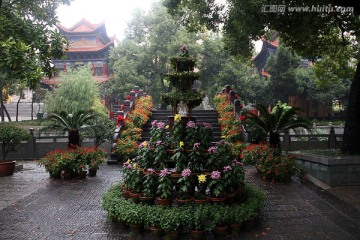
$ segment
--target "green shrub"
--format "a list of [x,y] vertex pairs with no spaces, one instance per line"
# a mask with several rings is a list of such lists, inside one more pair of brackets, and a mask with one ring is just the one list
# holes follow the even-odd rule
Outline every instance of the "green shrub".
[[5,161],[6,157],[7,156],[9,152],[14,151],[16,146],[22,142],[20,141],[25,141],[29,139],[29,133],[24,129],[17,127],[9,125],[0,125],[0,138],[1,150],[2,160]]

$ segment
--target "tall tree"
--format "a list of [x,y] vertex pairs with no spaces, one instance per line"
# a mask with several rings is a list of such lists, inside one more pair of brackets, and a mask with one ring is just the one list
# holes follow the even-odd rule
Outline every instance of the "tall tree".
[[64,73],[60,77],[61,81],[58,88],[57,88],[52,92],[48,92],[45,100],[45,104],[46,110],[48,114],[55,113],[65,112],[70,114],[74,114],[81,111],[86,111],[90,109],[96,112],[105,116],[107,111],[100,101],[98,86],[94,78],[91,73],[90,65],[75,69],[71,69]]
[[[227,10],[223,16],[225,23],[223,29],[227,48],[234,54],[250,56],[253,48],[253,41],[257,40],[271,30],[276,30],[286,45],[297,51],[299,55],[315,60],[320,59],[323,55],[334,51],[339,52],[343,51],[345,47],[350,47],[356,60],[356,71],[350,88],[342,150],[345,154],[360,154],[360,141],[357,140],[360,135],[360,54],[358,54],[358,39],[360,31],[359,5],[349,0],[344,1],[336,0],[331,1],[325,0],[304,0],[300,1],[286,0],[228,0]],[[205,6],[193,4],[198,0],[168,0],[167,5],[170,12],[176,15],[196,17],[199,23],[208,22],[219,22],[218,18],[209,18],[213,12],[220,14],[217,8],[213,7],[214,1],[204,1]],[[333,11],[325,12],[312,11],[312,7],[323,6],[333,7]],[[201,14],[185,14],[184,9],[189,9]],[[347,59],[348,65],[352,59]],[[217,24],[210,24],[211,27]]]
[[[55,70],[51,60],[52,57],[60,58],[66,49],[67,43],[56,29],[55,25],[57,21],[56,14],[57,7],[62,4],[69,4],[71,0],[3,0],[0,9],[0,89],[5,88],[15,83],[24,82],[33,90],[44,75],[51,77]],[[1,102],[0,109],[1,120],[4,121],[2,95],[2,91],[0,91],[0,98]]]
[[275,54],[271,56],[267,61],[266,68],[270,75],[270,87],[272,92],[273,98],[281,101],[287,103],[289,96],[292,96],[296,95],[297,86],[296,81],[295,73],[295,69],[298,68],[301,62],[300,57],[294,53],[290,51],[284,46],[280,45],[277,50]]

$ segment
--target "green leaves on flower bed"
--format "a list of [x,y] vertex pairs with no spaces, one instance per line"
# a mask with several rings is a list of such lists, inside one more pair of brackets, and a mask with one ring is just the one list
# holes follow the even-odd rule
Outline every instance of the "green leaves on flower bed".
[[162,101],[163,101],[167,104],[172,106],[176,106],[182,101],[186,103],[189,109],[195,108],[195,107],[200,105],[202,103],[202,99],[206,96],[203,92],[199,92],[195,90],[189,90],[191,91],[184,92],[176,91],[169,93],[163,94],[161,97]]
[[[151,226],[156,225],[166,231],[176,230],[182,227],[190,229],[205,229],[211,231],[217,224],[238,224],[258,216],[264,206],[265,200],[265,194],[260,188],[247,184],[246,187],[246,198],[244,202],[226,206],[207,203],[198,205],[192,204],[181,206],[165,207],[157,205],[149,205],[137,204],[130,200],[123,199],[121,192],[121,182],[111,187],[108,191],[104,193],[102,200],[102,207],[108,212],[108,218],[114,221],[126,221],[130,223],[142,223],[146,226]],[[159,216],[155,220],[154,216]]]

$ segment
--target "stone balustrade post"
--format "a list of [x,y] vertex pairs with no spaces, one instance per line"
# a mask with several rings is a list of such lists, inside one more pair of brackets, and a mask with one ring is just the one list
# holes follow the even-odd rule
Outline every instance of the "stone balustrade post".
[[131,104],[130,100],[125,100],[124,103],[124,112],[127,113],[131,110]]
[[136,96],[136,92],[134,91],[130,91],[130,102],[133,103],[135,102]]
[[333,126],[331,126],[328,140],[329,146],[328,144],[329,148],[330,149],[335,149],[336,147],[336,139],[335,130]]
[[233,105],[236,98],[236,94],[235,91],[231,90],[230,89],[229,96],[230,104]]
[[30,128],[29,130],[30,136],[28,142],[29,150],[28,148],[29,152],[29,154],[33,159],[35,156],[35,150],[36,144],[36,140],[34,136],[34,128]]
[[287,129],[284,133],[283,138],[283,149],[286,150],[290,150],[291,141],[291,137],[289,132]]
[[233,103],[234,105],[233,110],[234,108],[234,112],[238,118],[239,117],[240,117],[241,112],[242,108],[242,107],[241,103],[239,99],[235,99]]

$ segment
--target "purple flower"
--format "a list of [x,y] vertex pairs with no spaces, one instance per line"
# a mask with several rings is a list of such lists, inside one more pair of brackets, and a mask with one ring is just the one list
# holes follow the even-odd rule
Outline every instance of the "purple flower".
[[221,175],[222,174],[218,171],[212,171],[211,176],[212,179],[220,179]]
[[148,168],[147,171],[152,174],[153,173],[155,173],[155,170],[152,168]]
[[159,177],[165,177],[169,174],[171,173],[166,169],[162,169],[164,170],[161,170],[159,175],[161,176]]
[[208,129],[212,129],[212,127],[210,123],[202,122],[204,123],[202,123],[204,127]]
[[155,145],[158,146],[162,144],[162,141],[160,140],[156,142]]
[[191,171],[188,167],[187,169],[184,169],[181,174],[182,177],[189,177],[191,175]]
[[199,148],[200,147],[200,143],[195,143],[193,147],[195,148]]
[[236,160],[233,160],[234,164],[235,164],[239,166],[243,166],[243,163]]
[[158,122],[157,124],[157,128],[160,129],[165,129],[166,125],[164,122]]
[[213,146],[209,148],[208,151],[210,153],[216,153],[217,151],[217,147],[215,146]]
[[155,120],[151,122],[151,126],[154,127],[158,126],[157,125],[157,120]]
[[232,170],[232,167],[229,165],[224,167],[224,172],[227,172]]
[[195,128],[196,127],[196,123],[193,121],[188,121],[187,125],[185,126],[188,128]]

